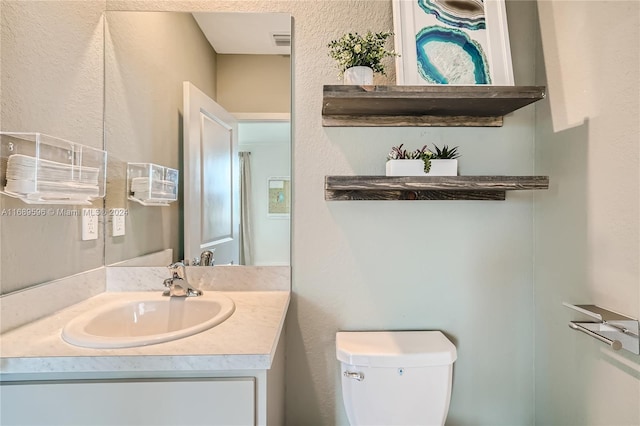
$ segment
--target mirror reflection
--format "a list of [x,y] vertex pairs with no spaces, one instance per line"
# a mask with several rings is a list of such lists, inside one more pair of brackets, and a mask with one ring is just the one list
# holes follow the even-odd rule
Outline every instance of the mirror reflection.
[[[105,264],[142,265],[130,260],[169,249],[171,260],[199,260],[204,252],[213,251],[216,264],[288,265],[290,256],[290,160],[291,156],[290,103],[291,70],[290,51],[291,17],[287,14],[146,12],[117,12],[105,13],[105,144],[109,153],[106,209],[125,209],[124,236],[120,225],[111,218],[106,222]],[[127,183],[127,163],[148,163],[179,171],[178,200],[163,207],[145,205],[129,199],[131,182]],[[160,189],[168,182],[160,177],[157,181]]]

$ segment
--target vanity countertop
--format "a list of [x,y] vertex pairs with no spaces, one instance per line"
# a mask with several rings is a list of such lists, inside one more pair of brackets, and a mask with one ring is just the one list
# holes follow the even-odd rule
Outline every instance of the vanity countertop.
[[36,374],[91,373],[144,372],[190,372],[220,370],[264,370],[270,368],[283,327],[291,292],[280,290],[264,291],[219,291],[234,300],[236,307],[234,313],[224,322],[210,329],[194,335],[169,342],[140,347],[117,349],[91,349],[73,346],[61,339],[61,331],[65,324],[81,313],[100,306],[117,298],[120,292],[105,292],[43,318],[0,335],[0,366],[1,380],[10,380],[14,377]]

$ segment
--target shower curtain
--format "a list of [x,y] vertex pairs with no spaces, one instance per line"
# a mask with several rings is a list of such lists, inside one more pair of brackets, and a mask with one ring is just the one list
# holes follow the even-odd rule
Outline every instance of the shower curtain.
[[251,228],[251,181],[250,152],[239,152],[240,174],[240,265],[253,265],[253,240]]

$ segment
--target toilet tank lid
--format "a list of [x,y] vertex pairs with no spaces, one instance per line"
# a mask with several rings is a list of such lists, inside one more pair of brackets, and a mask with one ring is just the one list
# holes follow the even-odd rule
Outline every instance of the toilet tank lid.
[[456,347],[439,331],[363,331],[361,332],[337,332],[336,337],[336,354],[339,361],[352,365],[375,367],[417,367],[453,364],[457,357]]

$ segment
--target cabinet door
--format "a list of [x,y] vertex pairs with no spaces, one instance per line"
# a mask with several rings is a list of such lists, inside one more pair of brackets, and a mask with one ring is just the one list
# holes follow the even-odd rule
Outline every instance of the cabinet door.
[[2,383],[0,390],[0,424],[8,426],[13,425],[125,425],[129,426],[140,425],[181,425],[255,425],[255,378],[218,379],[81,381]]

